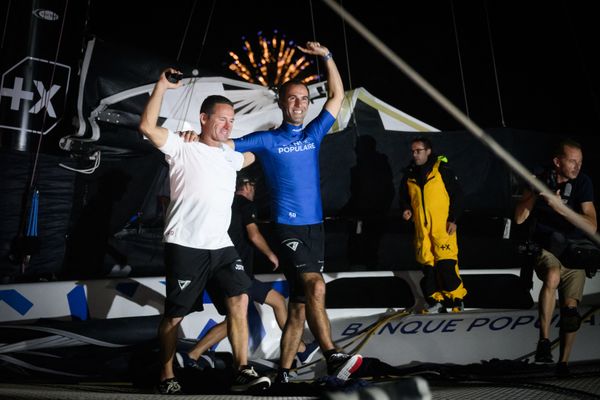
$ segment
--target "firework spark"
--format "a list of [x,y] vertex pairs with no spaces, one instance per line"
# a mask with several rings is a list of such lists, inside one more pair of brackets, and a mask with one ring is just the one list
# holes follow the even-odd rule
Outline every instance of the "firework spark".
[[258,31],[257,43],[253,46],[247,38],[242,37],[243,45],[243,58],[233,51],[228,52],[232,60],[227,67],[241,78],[252,83],[257,83],[267,87],[274,87],[290,79],[297,79],[305,83],[309,83],[318,79],[318,75],[310,73],[307,69],[313,62],[297,51],[293,41],[286,42],[284,34],[280,38],[275,30],[270,40]]

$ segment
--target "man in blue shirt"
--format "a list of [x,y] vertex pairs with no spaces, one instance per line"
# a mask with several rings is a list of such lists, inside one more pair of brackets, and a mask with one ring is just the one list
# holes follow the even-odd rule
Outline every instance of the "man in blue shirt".
[[328,98],[319,115],[307,125],[303,126],[309,104],[309,92],[306,85],[298,81],[287,81],[280,87],[278,103],[283,115],[282,125],[274,130],[255,132],[233,141],[235,151],[251,152],[258,156],[261,162],[271,194],[272,213],[276,223],[275,232],[281,248],[279,253],[282,259],[282,268],[290,287],[290,298],[288,306],[288,318],[281,340],[280,369],[277,378],[278,382],[286,382],[302,336],[305,321],[318,342],[325,357],[329,374],[346,381],[360,366],[362,362],[361,355],[349,355],[337,349],[332,341],[330,323],[325,308],[325,296],[326,286],[322,274],[324,262],[324,230],[320,188],[319,151],[321,142],[334,123],[344,99],[344,89],[340,74],[329,50],[317,42],[308,42],[305,47],[297,47],[305,53],[322,57],[326,68],[328,87]]

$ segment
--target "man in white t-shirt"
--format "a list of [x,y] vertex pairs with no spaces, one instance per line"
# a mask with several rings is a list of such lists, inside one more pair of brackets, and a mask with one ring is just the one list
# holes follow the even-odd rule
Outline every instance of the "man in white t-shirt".
[[252,284],[227,233],[231,216],[231,206],[235,189],[236,172],[255,160],[251,153],[242,154],[233,150],[224,143],[229,137],[234,121],[234,110],[232,102],[222,96],[208,96],[200,108],[201,135],[198,142],[186,143],[176,134],[156,124],[165,91],[181,86],[181,80],[174,84],[167,79],[166,74],[179,72],[170,68],[163,72],[152,93],[141,118],[140,131],[163,153],[169,166],[170,192],[171,201],[167,211],[164,236],[166,273],[166,295],[164,315],[159,328],[161,372],[157,389],[162,394],[181,394],[182,390],[173,372],[173,361],[176,348],[178,327],[186,314],[203,309],[202,294],[207,286],[224,296],[220,301],[224,306],[229,323],[228,335],[233,351],[234,364],[237,369],[231,391],[243,391],[251,388],[271,386],[269,378],[257,374],[247,363],[248,343],[247,309],[248,301],[247,291]]

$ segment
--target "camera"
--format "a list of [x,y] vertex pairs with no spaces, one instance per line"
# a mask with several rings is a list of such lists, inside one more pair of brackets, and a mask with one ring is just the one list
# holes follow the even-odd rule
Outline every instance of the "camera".
[[521,255],[532,257],[536,257],[540,255],[542,251],[542,247],[537,243],[533,241],[527,240],[517,245],[517,253]]
[[596,274],[598,266],[600,265],[600,249],[588,239],[571,239],[567,241],[567,247],[563,253],[559,258],[562,263],[572,268],[581,269],[585,269],[587,278],[591,278]]

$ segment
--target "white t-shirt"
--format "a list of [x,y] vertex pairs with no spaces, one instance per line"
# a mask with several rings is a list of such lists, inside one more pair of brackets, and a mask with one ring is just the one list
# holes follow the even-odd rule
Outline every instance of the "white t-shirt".
[[163,241],[193,248],[215,250],[233,245],[227,233],[231,217],[231,206],[235,190],[236,171],[242,168],[244,159],[242,154],[234,151],[224,143],[219,147],[208,146],[199,142],[185,143],[179,135],[169,131],[166,143],[158,149],[165,154],[165,158],[169,166],[170,190],[170,203],[167,213]]

